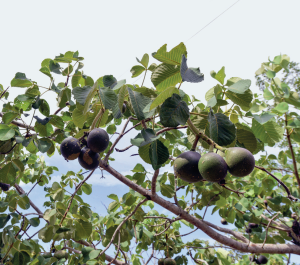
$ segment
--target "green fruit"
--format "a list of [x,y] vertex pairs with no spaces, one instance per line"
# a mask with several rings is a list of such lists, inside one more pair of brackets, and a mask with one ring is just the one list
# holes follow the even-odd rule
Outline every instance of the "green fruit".
[[212,182],[219,182],[225,178],[227,174],[227,165],[224,159],[219,155],[215,153],[211,152],[205,154],[200,158],[198,166],[199,170],[200,173],[205,180]]
[[158,265],[164,265],[164,261],[165,259],[164,258],[160,258],[158,261]]
[[100,128],[95,128],[97,129],[93,129],[89,134],[87,138],[87,144],[90,149],[95,153],[99,153],[104,151],[108,146],[109,142],[109,137],[106,131]]
[[231,147],[233,148],[228,148],[226,151],[225,159],[228,166],[228,171],[234,176],[239,177],[243,177],[249,175],[253,170],[255,166],[255,161],[254,157],[251,152],[244,148],[236,147]]
[[79,157],[81,150],[81,148],[79,140],[73,137],[69,137],[65,139],[64,139],[61,144],[60,146],[60,150],[63,157],[68,160],[74,160]]
[[96,169],[99,166],[100,158],[99,154],[97,153],[92,152],[89,148],[85,147],[81,150],[78,160],[80,165],[84,168],[90,170]]
[[64,259],[62,258],[68,259],[68,253],[64,250],[58,250],[60,251],[56,251],[54,254],[54,257],[58,259]]
[[176,261],[175,260],[170,258],[166,258],[164,261],[164,265],[176,265]]
[[52,256],[53,255],[49,252],[45,252],[41,255],[45,258],[51,258]]
[[200,154],[194,151],[188,151],[181,154],[175,159],[174,164],[174,174],[181,179],[190,183],[198,182],[199,181],[203,180],[203,178],[200,173],[198,169],[198,166],[199,160],[201,156]]
[[264,255],[260,255],[257,260],[259,263],[260,264],[267,264],[268,260]]

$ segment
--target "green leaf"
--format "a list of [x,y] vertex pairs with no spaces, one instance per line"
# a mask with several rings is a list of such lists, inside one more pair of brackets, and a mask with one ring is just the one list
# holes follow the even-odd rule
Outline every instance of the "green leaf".
[[10,220],[11,216],[12,215],[7,215],[3,216],[0,216],[0,229],[3,229],[9,220]]
[[74,88],[78,86],[82,77],[82,74],[79,70],[76,74],[76,71],[74,75],[73,75],[71,80],[72,88]]
[[178,88],[174,87],[170,87],[166,89],[159,94],[152,103],[150,107],[150,111],[151,110],[164,103],[165,100],[173,95],[174,93],[179,95],[179,91]]
[[99,88],[99,91],[102,103],[104,104],[105,109],[109,109],[111,110],[115,107],[117,100],[117,96],[115,92],[112,89],[105,87],[101,88]]
[[41,101],[40,99],[41,103],[39,107],[40,114],[41,112],[44,116],[49,117],[50,115],[50,107],[48,103],[45,99],[41,99]]
[[248,89],[242,94],[235,93],[230,91],[226,91],[225,94],[232,102],[240,106],[244,111],[248,111],[250,107],[250,103],[251,103],[253,99],[253,95],[250,89]]
[[137,164],[136,165],[132,171],[133,172],[145,172],[145,169],[142,164],[139,163]]
[[112,75],[107,75],[103,76],[103,83],[105,87],[108,87],[113,88],[113,86],[117,83],[117,79]]
[[53,199],[56,201],[63,201],[64,197],[64,189],[58,189],[53,195]]
[[25,251],[17,251],[17,253],[16,251],[12,260],[12,264],[15,265],[26,265],[30,260],[30,255]]
[[161,141],[157,140],[153,142],[152,142],[149,149],[149,155],[153,169],[155,170],[161,167],[163,163],[165,163],[169,158],[169,153],[168,149]]
[[266,76],[271,79],[275,77],[276,76],[276,72],[274,71],[269,70],[266,72]]
[[64,126],[65,124],[63,120],[60,116],[54,115],[52,115],[48,118],[52,118],[49,121],[49,123],[58,128],[62,130],[64,129]]
[[76,238],[83,239],[89,237],[92,232],[92,224],[89,222],[84,222],[86,221],[76,219],[74,223],[75,223],[75,232]]
[[60,67],[59,63],[54,62],[56,61],[51,60],[49,63],[49,67],[50,71],[55,73],[57,74],[61,74]]
[[30,204],[29,199],[25,194],[23,195],[21,195],[18,201],[18,205],[21,206],[19,207],[25,210],[29,209],[30,208]]
[[0,182],[12,185],[13,184],[14,184],[16,177],[16,171],[14,167],[12,162],[9,162],[0,169]]
[[138,76],[146,70],[143,66],[137,65],[136,65],[132,67],[130,71],[132,74],[131,78],[132,77],[133,78]]
[[38,236],[44,243],[50,242],[52,239],[54,235],[54,227],[51,225],[49,225],[43,228],[43,229],[39,231]]
[[273,112],[277,112],[283,114],[287,112],[288,112],[289,108],[289,106],[286,102],[282,102],[278,104],[277,105],[276,107],[272,109]]
[[34,227],[38,227],[40,223],[40,221],[39,217],[35,217],[30,219],[29,220],[30,225]]
[[193,83],[198,83],[204,80],[204,74],[200,72],[200,68],[188,68],[187,64],[187,60],[185,56],[186,55],[182,55],[182,60],[180,70],[181,75],[183,83],[185,81]]
[[110,124],[107,128],[106,130],[108,134],[114,134],[116,131],[116,125],[114,124]]
[[119,202],[119,199],[117,195],[115,194],[111,194],[107,196],[109,198],[114,200],[115,201]]
[[57,231],[56,229],[56,232],[57,234],[70,231],[71,229],[67,227],[59,227]]
[[247,149],[252,153],[256,150],[257,146],[257,141],[254,135],[251,131],[242,129],[237,128],[237,141],[242,144]]
[[179,124],[184,125],[187,121],[189,117],[189,110],[187,105],[185,101],[183,101],[179,95],[175,94],[173,94],[170,98],[166,99],[164,103],[162,105],[160,111],[160,120],[163,126],[168,127],[177,127]]
[[12,112],[8,112],[4,114],[2,118],[2,121],[5,123],[3,124],[8,124],[12,122],[19,114],[17,113]]
[[134,91],[129,87],[127,87],[127,88],[129,95],[130,100],[135,114],[137,116],[138,120],[142,120],[151,116],[154,114],[154,110],[147,112],[144,111],[145,107],[151,103],[151,99],[138,92]]
[[162,91],[167,88],[171,86],[175,86],[177,84],[181,82],[180,66],[176,65],[172,65],[163,63],[158,66],[153,72],[151,76],[151,80],[154,85],[157,89],[158,91]]
[[215,71],[211,71],[210,74],[213,78],[220,82],[223,86],[224,82],[224,80],[226,76],[225,73],[225,67],[223,66],[218,72],[217,74]]
[[108,212],[113,212],[117,210],[120,206],[120,203],[118,201],[114,201],[110,203],[108,207]]
[[73,94],[76,101],[82,105],[85,105],[86,99],[92,90],[92,87],[90,86],[86,86],[82,87],[76,87],[72,90],[72,94]]
[[63,76],[66,76],[70,74],[70,72],[71,74],[73,70],[73,66],[71,65],[70,65],[64,69],[62,73]]
[[13,164],[17,169],[18,170],[21,172],[25,171],[24,170],[24,165],[19,159],[15,159],[13,160],[12,161]]
[[128,86],[124,85],[120,88],[118,95],[118,106],[121,111],[123,108],[123,106],[126,94],[127,94],[127,87]]
[[82,128],[84,124],[85,123],[87,118],[87,114],[84,114],[83,112],[83,108],[80,108],[78,105],[77,108],[73,111],[72,115],[74,124],[80,128]]
[[89,260],[97,258],[101,251],[102,250],[96,250],[93,248],[89,247],[86,247],[82,248],[83,261],[84,263],[88,261]]
[[146,53],[145,53],[142,58],[141,61],[137,58],[136,58],[139,63],[141,63],[146,69],[148,67],[149,59],[149,55]]
[[67,105],[65,104],[71,100],[71,90],[69,88],[65,88],[63,89],[59,92],[58,101],[58,106],[61,108],[63,108]]
[[229,90],[233,92],[238,94],[242,94],[249,89],[251,84],[251,80],[248,79],[244,80],[242,79],[240,80],[228,87],[228,91]]
[[266,112],[261,113],[263,114],[258,115],[254,114],[252,115],[256,121],[260,123],[261,124],[263,124],[267,122],[275,116],[275,114],[273,114]]
[[12,78],[11,85],[13,87],[28,87],[32,85],[32,82],[28,79],[27,79],[25,74],[23,73],[17,72],[14,78],[13,80]]
[[161,191],[162,195],[167,197],[170,198],[174,197],[175,193],[174,186],[172,186],[168,184],[160,184]]
[[143,160],[144,161],[149,164],[151,164],[150,156],[149,155],[150,144],[151,146],[150,142],[149,144],[139,147],[138,152],[140,156]]
[[42,67],[39,71],[51,78],[52,81],[53,78],[49,68],[47,67]]
[[5,141],[10,139],[14,137],[15,135],[15,131],[8,126],[3,124],[0,124],[0,141]]
[[217,143],[222,146],[225,146],[230,144],[235,140],[236,134],[236,129],[234,125],[225,114],[219,113],[213,114],[212,109],[208,115],[209,127],[210,135],[211,139]]
[[274,120],[273,119],[263,124],[261,124],[254,119],[252,121],[252,130],[255,136],[263,142],[266,143],[270,146],[272,146],[276,143],[282,140],[284,131],[284,128]]
[[263,97],[267,100],[272,100],[274,97],[272,93],[271,93],[267,87],[266,87],[263,92]]
[[92,186],[90,184],[86,183],[85,182],[82,186],[82,189],[85,194],[90,195],[92,192]]
[[156,59],[164,63],[170,64],[173,65],[180,65],[183,53],[186,57],[187,55],[186,47],[182,41],[180,44],[175,47],[169,52],[167,52],[167,44],[163,45],[157,52],[152,53],[152,56]]

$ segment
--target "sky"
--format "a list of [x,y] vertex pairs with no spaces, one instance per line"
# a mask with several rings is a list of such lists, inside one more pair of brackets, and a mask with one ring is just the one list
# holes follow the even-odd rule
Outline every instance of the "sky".
[[[204,94],[218,82],[209,76],[211,70],[217,71],[225,65],[226,78],[239,77],[252,80],[251,90],[258,93],[255,83],[254,73],[259,68],[261,63],[280,54],[288,54],[293,61],[300,62],[298,29],[300,25],[299,9],[300,2],[296,0],[288,0],[284,1],[274,0],[231,1],[227,0],[195,1],[160,0],[144,1],[68,1],[0,1],[1,14],[0,19],[0,59],[0,83],[4,88],[8,87],[16,72],[23,72],[29,78],[46,87],[50,84],[48,77],[39,72],[41,61],[46,58],[52,58],[67,51],[79,51],[79,55],[85,58],[84,72],[95,80],[104,75],[112,74],[118,79],[126,79],[128,83],[141,83],[142,79],[131,79],[130,68],[137,64],[136,57],[141,59],[144,53],[151,54],[166,43],[169,50],[181,42],[185,43],[188,53],[188,67],[199,67],[204,76],[204,81],[197,84],[184,83],[181,87],[187,94],[193,95],[205,103]],[[100,170],[90,181],[96,192],[86,198],[89,203],[100,202],[92,205],[92,210],[99,213],[104,212],[110,201],[106,196],[111,193],[124,194],[128,189],[112,177],[106,176],[100,180]],[[59,180],[60,175],[70,170],[79,171],[80,167],[76,161],[67,163],[56,153],[52,158],[45,157],[47,163],[58,167],[60,171],[55,173],[54,179]],[[130,172],[133,161],[131,155],[137,151],[133,148],[127,153],[113,154],[117,161],[111,164],[124,175]],[[54,93],[46,93],[52,114],[57,108]],[[136,135],[136,131],[123,138],[119,145],[119,149],[128,146],[129,140]],[[24,89],[10,88],[10,101],[19,94],[24,93]],[[43,190],[37,187],[31,194],[33,200],[44,195]],[[153,86],[147,77],[145,85],[149,87]],[[197,238],[205,238],[204,234],[198,233]],[[150,63],[157,61],[150,56]],[[138,158],[134,156],[134,163],[139,162]],[[150,165],[145,165],[147,170],[151,171]],[[294,260],[300,262],[300,258],[294,257]],[[60,81],[57,76],[56,83]],[[30,190],[28,185],[25,190]],[[225,13],[217,17],[227,9]]]

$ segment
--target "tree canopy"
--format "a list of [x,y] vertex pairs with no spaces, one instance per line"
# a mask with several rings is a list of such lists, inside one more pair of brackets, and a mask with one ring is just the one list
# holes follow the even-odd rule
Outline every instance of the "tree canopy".
[[[0,202],[0,247],[1,251],[0,264],[48,265],[53,264],[134,264],[175,264],[179,265],[188,263],[221,265],[238,264],[285,264],[290,261],[290,254],[300,255],[299,195],[300,183],[299,172],[300,164],[299,67],[286,55],[280,55],[263,63],[255,73],[261,93],[252,93],[251,80],[237,77],[226,78],[225,67],[210,73],[216,84],[205,93],[205,103],[185,93],[186,81],[201,87],[204,77],[199,68],[190,67],[186,47],[183,42],[169,51],[166,44],[151,54],[156,63],[149,64],[150,56],[146,53],[131,69],[132,77],[141,76],[141,84],[129,84],[124,80],[118,80],[111,74],[94,79],[84,73],[83,57],[77,52],[69,51],[54,58],[43,60],[39,71],[50,78],[50,86],[39,84],[19,71],[6,89],[0,84],[0,97],[3,102],[0,129],[0,184],[2,195]],[[82,195],[92,195],[96,190],[87,182],[96,170],[108,173],[128,187],[128,192],[124,194],[109,194],[111,201],[105,214],[94,212],[91,205],[85,202]],[[57,167],[46,165],[43,155],[50,157],[57,153],[68,159],[77,159],[85,169],[78,172],[69,171],[61,175],[61,180],[49,184]],[[133,157],[130,175],[122,175],[117,167],[113,168],[111,164],[115,152],[128,152],[135,146],[142,163],[136,163]],[[36,206],[35,198],[29,195],[36,185],[44,187],[45,194],[44,211]],[[51,114],[47,94],[56,93],[57,110]],[[8,100],[9,94],[14,95],[14,87],[24,88],[24,93],[16,96],[12,102]],[[216,243],[199,239],[197,234],[201,230]],[[28,193],[20,186],[20,182],[33,185]],[[216,216],[214,223],[206,221],[208,212]],[[129,143],[122,142],[122,138],[129,133],[133,136]],[[150,78],[154,88],[144,86],[145,78]],[[193,241],[183,240],[186,235],[193,235]],[[189,233],[181,234],[183,225],[189,229]],[[157,206],[164,208],[165,213],[158,212]],[[149,172],[145,169],[149,164],[153,170]],[[108,255],[107,250],[114,251],[114,255]],[[217,157],[219,164],[211,157]]]

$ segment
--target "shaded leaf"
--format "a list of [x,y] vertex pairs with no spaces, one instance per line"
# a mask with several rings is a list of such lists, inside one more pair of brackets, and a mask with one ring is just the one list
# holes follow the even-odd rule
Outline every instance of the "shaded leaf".
[[157,140],[153,142],[152,142],[149,149],[149,155],[153,169],[155,170],[161,167],[163,163],[165,163],[169,158],[169,153],[168,149],[161,141]]
[[217,80],[222,84],[224,84],[224,80],[226,75],[225,74],[225,67],[223,66],[218,72],[217,74],[215,71],[211,71],[210,74],[213,78]]
[[150,110],[151,110],[162,104],[167,98],[171,97],[174,93],[179,95],[179,90],[175,87],[169,87],[160,93],[154,100],[150,106]]
[[181,75],[183,83],[185,81],[193,83],[197,83],[203,81],[204,79],[204,74],[200,72],[200,68],[188,68],[187,64],[187,60],[185,56],[186,55],[182,55],[182,60],[180,70]]
[[25,74],[23,73],[17,72],[14,78],[12,79],[11,84],[12,87],[28,87],[32,85],[32,82],[28,79],[27,79]]
[[229,90],[233,92],[238,94],[242,94],[249,89],[251,84],[251,80],[248,79],[244,80],[242,79],[240,80],[228,87],[228,91]]

